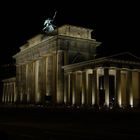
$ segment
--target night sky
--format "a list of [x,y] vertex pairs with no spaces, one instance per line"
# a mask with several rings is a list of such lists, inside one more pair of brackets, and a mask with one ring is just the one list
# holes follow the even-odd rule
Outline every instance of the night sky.
[[17,2],[10,1],[5,1],[0,4],[0,31],[1,37],[0,42],[1,40],[0,51],[0,62],[1,66],[9,64],[14,63],[12,56],[19,51],[19,47],[25,43],[30,38],[36,35],[42,31],[44,20],[49,17],[52,18],[56,10],[57,14],[54,23],[56,26],[60,26],[64,24],[70,24],[89,28],[94,29],[93,36],[98,41],[102,42],[102,46],[98,47],[97,54],[102,56],[103,55],[108,55],[120,52],[128,51],[140,57],[140,54],[138,50],[140,45],[139,42],[139,15],[140,11],[137,3],[125,2],[123,3],[118,1],[109,2],[111,1],[105,2],[98,0],[98,2],[93,0],[92,2],[82,0],[76,4],[74,0],[69,1],[65,0],[64,2],[60,1],[50,1],[46,0],[42,1],[41,0],[37,1],[37,0],[32,1],[20,0]]

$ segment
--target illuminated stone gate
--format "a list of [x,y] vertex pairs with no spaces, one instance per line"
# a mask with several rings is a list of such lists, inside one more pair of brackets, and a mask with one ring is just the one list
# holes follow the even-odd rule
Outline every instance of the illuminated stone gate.
[[[91,38],[91,34],[92,30],[90,29],[79,27],[69,25],[65,25],[55,29],[51,34],[40,34],[31,39],[27,41],[27,43],[20,47],[20,51],[13,57],[16,61],[16,98],[14,102],[25,103],[43,103],[64,104],[64,71],[62,68],[62,66],[75,63],[93,59],[95,54],[96,48],[100,43],[95,40]],[[13,102],[12,100],[8,101],[6,96],[10,96],[4,92],[3,95],[3,102]],[[6,83],[4,86],[8,86]],[[10,87],[9,88],[10,91]]]
[[54,105],[59,104],[77,106],[91,106],[97,104],[100,106],[118,105],[120,106],[138,106],[140,102],[140,91],[139,87],[140,83],[140,59],[133,55],[129,53],[120,54],[108,57],[101,58],[95,59],[96,53],[96,48],[101,44],[95,40],[91,38],[91,34],[92,30],[90,29],[69,25],[65,25],[55,29],[51,34],[40,34],[27,41],[27,43],[20,47],[20,52],[13,56],[16,61],[16,77],[11,78],[3,80],[3,93],[2,102],[8,104],[6,103],[33,104],[50,104]]

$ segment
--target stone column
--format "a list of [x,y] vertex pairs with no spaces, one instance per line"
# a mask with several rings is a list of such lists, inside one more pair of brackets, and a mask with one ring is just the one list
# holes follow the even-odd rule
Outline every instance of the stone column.
[[121,106],[124,107],[126,106],[126,85],[127,87],[126,80],[127,82],[126,75],[126,70],[122,69],[121,72]]
[[8,104],[9,102],[10,97],[9,94],[9,81],[7,84],[6,94],[7,96],[7,100],[6,98]]
[[67,101],[68,105],[71,105],[72,103],[72,73],[68,73],[68,90]]
[[30,95],[30,101],[28,102],[33,103],[35,103],[35,62],[30,62],[28,65],[29,74],[28,77],[28,92]]
[[53,82],[53,56],[50,55],[46,57],[46,96],[50,97],[49,96],[51,97],[52,95],[53,88],[56,88],[52,86],[53,84],[52,80]]
[[8,96],[7,92],[8,88],[8,83],[5,83],[5,103],[9,102],[8,101]]
[[10,102],[9,101],[9,83],[7,81],[6,86],[6,103]]
[[138,98],[139,96],[138,101],[138,107],[140,107],[140,72],[138,72]]
[[105,96],[105,103],[108,107],[109,105],[109,72],[108,68],[105,68],[104,71],[104,82]]
[[39,60],[36,60],[35,63],[35,102],[38,103],[40,102],[40,97],[39,84]]
[[86,71],[83,71],[82,74],[82,100],[81,98],[82,105],[85,105],[86,103]]
[[26,87],[26,64],[23,64],[22,67],[21,77],[23,78],[21,78],[22,82],[22,102],[25,103],[27,102]]
[[82,72],[80,71],[76,71],[75,75],[76,73],[75,77],[76,75],[75,79],[76,77],[75,82],[76,82],[75,85],[76,86],[75,93],[75,101],[76,105],[80,106],[81,104],[81,100],[82,86]]
[[[40,89],[41,99],[41,103],[44,104],[45,102],[46,97],[45,99],[46,96],[46,92],[47,84],[46,85],[47,81],[46,82],[47,78],[46,75],[47,77],[46,72],[46,57],[45,57],[43,58],[42,58],[40,62],[41,62],[39,68],[39,76],[40,74],[39,79]],[[51,82],[52,80],[52,76],[50,80]],[[50,66],[51,68],[51,65]]]
[[92,105],[92,86],[93,74],[89,74],[88,77],[88,105]]
[[57,87],[56,90],[57,88],[57,92],[56,99],[58,104],[63,104],[64,98],[64,73],[62,67],[64,64],[64,51],[62,50],[58,50],[57,53],[57,64],[56,79],[56,84],[57,82],[56,87]]
[[17,90],[16,86],[16,82],[14,82],[13,84],[14,90],[13,88],[14,92],[14,103],[17,102],[17,92],[16,88]]
[[118,68],[116,71],[115,80],[115,105],[118,106],[118,104],[120,108],[121,106],[121,72]]
[[72,79],[71,77],[72,83],[72,105],[75,105],[76,101],[76,73],[74,71],[72,74]]
[[67,104],[68,104],[68,89],[69,91],[68,87],[69,89],[68,84],[68,74],[66,73],[64,73],[64,103]]
[[98,95],[99,97],[98,93],[99,89],[98,78],[97,73],[97,69],[93,70],[92,84],[92,105],[98,105],[99,103],[99,98]]
[[134,70],[133,72],[132,70],[132,88],[133,92],[132,90],[133,94],[133,107],[138,107],[139,105],[140,96],[139,95],[140,88],[139,83],[139,77],[140,79],[139,75],[140,77],[138,70]]
[[25,94],[27,95],[27,102],[30,102],[30,98],[29,87],[29,64],[26,64],[26,71],[25,76],[26,82],[25,80],[26,88],[25,92],[26,90]]
[[4,104],[5,100],[5,93],[6,85],[7,84],[3,83],[3,90],[2,101]]
[[16,102],[20,102],[20,98],[21,86],[21,65],[16,65],[16,78],[17,92],[17,98]]
[[7,84],[7,102],[8,104],[10,100],[9,91],[9,81]]
[[13,101],[13,82],[10,82],[10,103],[14,102]]
[[127,71],[127,77],[126,90],[126,97],[127,95],[126,100],[126,104],[127,106],[131,105],[132,108],[133,106],[133,99],[132,86],[132,71]]
[[13,87],[14,82],[14,80],[11,84],[11,103],[15,102],[14,101],[14,85]]

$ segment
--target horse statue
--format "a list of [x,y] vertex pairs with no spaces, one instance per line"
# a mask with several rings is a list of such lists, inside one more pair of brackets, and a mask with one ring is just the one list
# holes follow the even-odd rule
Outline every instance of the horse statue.
[[44,24],[45,28],[44,26],[43,31],[46,33],[52,32],[56,26],[51,23],[54,21],[54,20],[56,16],[56,12],[57,13],[56,11],[52,19],[49,18],[45,20]]

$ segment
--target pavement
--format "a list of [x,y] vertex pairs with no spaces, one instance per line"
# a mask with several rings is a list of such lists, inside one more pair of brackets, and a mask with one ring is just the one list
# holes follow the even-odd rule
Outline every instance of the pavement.
[[140,139],[140,112],[127,111],[127,112],[100,111],[74,110],[52,109],[48,110],[44,109],[25,109],[0,109],[0,140],[12,140],[10,139],[19,140],[38,140],[42,139],[49,140],[74,140],[72,139],[81,140],[88,140],[117,139]]

